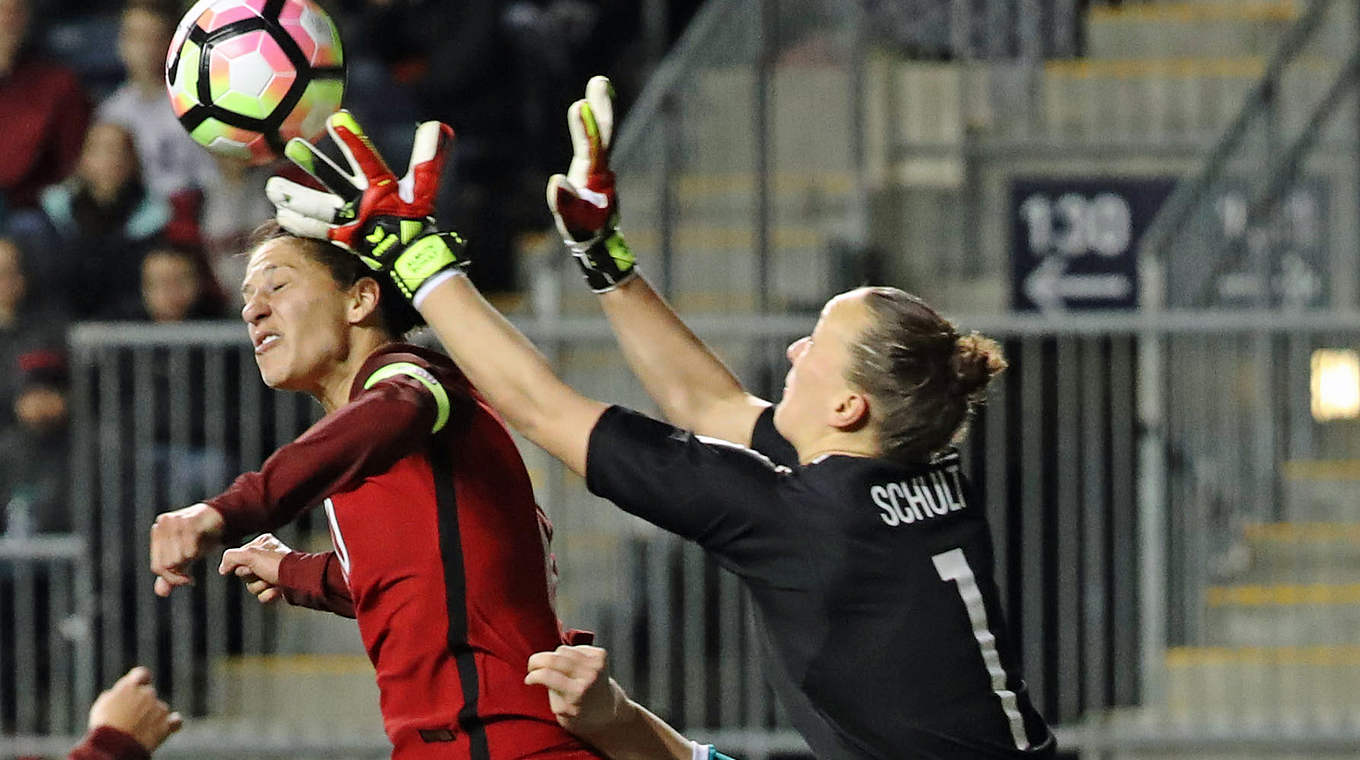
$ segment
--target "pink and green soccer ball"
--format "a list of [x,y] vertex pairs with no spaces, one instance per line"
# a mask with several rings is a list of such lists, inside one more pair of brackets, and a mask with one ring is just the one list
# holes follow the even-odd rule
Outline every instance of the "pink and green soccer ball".
[[282,154],[284,144],[295,136],[314,141],[323,131],[326,118],[340,107],[344,86],[344,64],[339,34],[332,20],[311,0],[199,0],[180,21],[167,55],[166,80],[173,111],[193,139],[215,153],[257,164],[267,163]]

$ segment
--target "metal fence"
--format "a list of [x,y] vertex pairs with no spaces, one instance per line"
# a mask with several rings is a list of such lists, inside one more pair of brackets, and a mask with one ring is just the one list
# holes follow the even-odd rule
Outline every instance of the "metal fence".
[[[1360,747],[1354,588],[1360,585],[1356,456],[1360,448],[1353,422],[1316,422],[1310,409],[1314,351],[1360,344],[1360,316],[1169,312],[1046,320],[1015,317],[962,319],[1004,342],[1011,364],[973,425],[964,458],[991,518],[1007,618],[1035,698],[1070,747],[1090,750],[1150,746],[1173,752],[1245,741],[1282,748],[1303,746]],[[234,585],[205,570],[190,593],[156,599],[145,567],[147,527],[155,513],[210,495],[298,432],[313,416],[309,399],[270,392],[258,381],[238,325],[174,329],[92,325],[73,331],[76,450],[72,458],[78,538],[0,542],[6,594],[0,597],[0,756],[57,749],[77,729],[94,691],[137,662],[152,665],[168,698],[189,716],[190,729],[166,747],[167,756],[208,756],[225,745],[250,756],[382,756],[384,749],[371,674],[350,622],[309,611],[258,607]],[[613,656],[618,677],[638,699],[698,737],[714,737],[743,757],[769,757],[801,747],[775,708],[754,655],[748,602],[735,581],[701,555],[587,494],[578,480],[526,445],[540,498],[558,527],[554,545],[561,565],[560,610],[567,625],[595,628]],[[600,398],[650,408],[622,365],[602,322],[585,318],[543,323],[528,317],[520,322],[574,385]],[[753,389],[769,389],[783,373],[782,346],[811,327],[811,316],[694,320]],[[325,530],[303,522],[286,540],[307,545],[322,543]]]

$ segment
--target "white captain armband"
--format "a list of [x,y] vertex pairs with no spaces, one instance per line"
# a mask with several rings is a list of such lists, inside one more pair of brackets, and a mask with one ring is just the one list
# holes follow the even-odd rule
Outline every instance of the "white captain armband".
[[368,389],[380,381],[399,375],[405,375],[416,379],[430,391],[436,403],[436,417],[431,433],[437,433],[443,428],[449,419],[451,406],[447,391],[428,370],[409,362],[395,362],[381,367],[371,374],[364,383],[364,388]]

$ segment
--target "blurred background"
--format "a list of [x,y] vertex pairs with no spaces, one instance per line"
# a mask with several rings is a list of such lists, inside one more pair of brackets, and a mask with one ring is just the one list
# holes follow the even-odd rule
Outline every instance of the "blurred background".
[[[1030,688],[1068,756],[1111,758],[1342,758],[1360,753],[1360,54],[1360,10],[1354,0],[459,0],[326,1],[347,45],[348,103],[389,156],[405,157],[416,120],[443,118],[460,134],[441,214],[472,240],[478,281],[580,391],[650,411],[542,208],[542,183],[570,160],[563,113],[594,72],[615,80],[623,113],[615,147],[625,232],[651,279],[754,391],[777,395],[787,343],[808,331],[826,297],[862,283],[889,283],[920,294],[961,324],[1003,340],[1011,362],[963,449],[996,535],[999,580]],[[135,663],[146,663],[189,725],[157,757],[387,757],[371,670],[351,622],[302,610],[260,607],[213,574],[169,601],[154,597],[144,563],[153,515],[212,495],[316,419],[315,404],[262,386],[235,312],[242,236],[271,213],[259,188],[272,171],[217,162],[157,116],[157,81],[179,4],[0,0],[0,363],[0,756],[65,755],[97,690]],[[566,626],[594,629],[633,696],[690,734],[741,758],[808,758],[762,682],[744,593],[699,552],[589,496],[581,481],[526,444],[539,500],[555,523],[559,613]],[[282,534],[295,547],[328,547],[323,521],[311,517]]]

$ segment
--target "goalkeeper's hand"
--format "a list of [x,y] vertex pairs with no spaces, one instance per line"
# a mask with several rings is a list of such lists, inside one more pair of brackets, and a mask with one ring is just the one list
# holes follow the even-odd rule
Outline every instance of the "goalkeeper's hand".
[[407,174],[398,181],[350,112],[342,110],[327,118],[326,128],[349,165],[349,172],[340,168],[308,141],[296,137],[285,146],[285,155],[324,186],[329,192],[314,190],[278,176],[266,183],[266,194],[276,208],[276,218],[281,227],[297,235],[328,240],[356,254],[373,271],[387,272],[408,299],[414,299],[419,288],[441,272],[465,270],[469,262],[464,255],[465,243],[455,232],[438,232],[433,212],[446,151],[454,136],[451,127],[435,121],[422,123],[417,129]]
[[618,229],[619,217],[614,174],[608,165],[613,129],[612,85],[606,77],[596,76],[589,81],[584,99],[576,101],[568,110],[568,120],[574,155],[567,174],[552,175],[547,186],[547,201],[563,239],[583,273],[589,286],[599,294],[613,289],[634,274],[634,258]]

